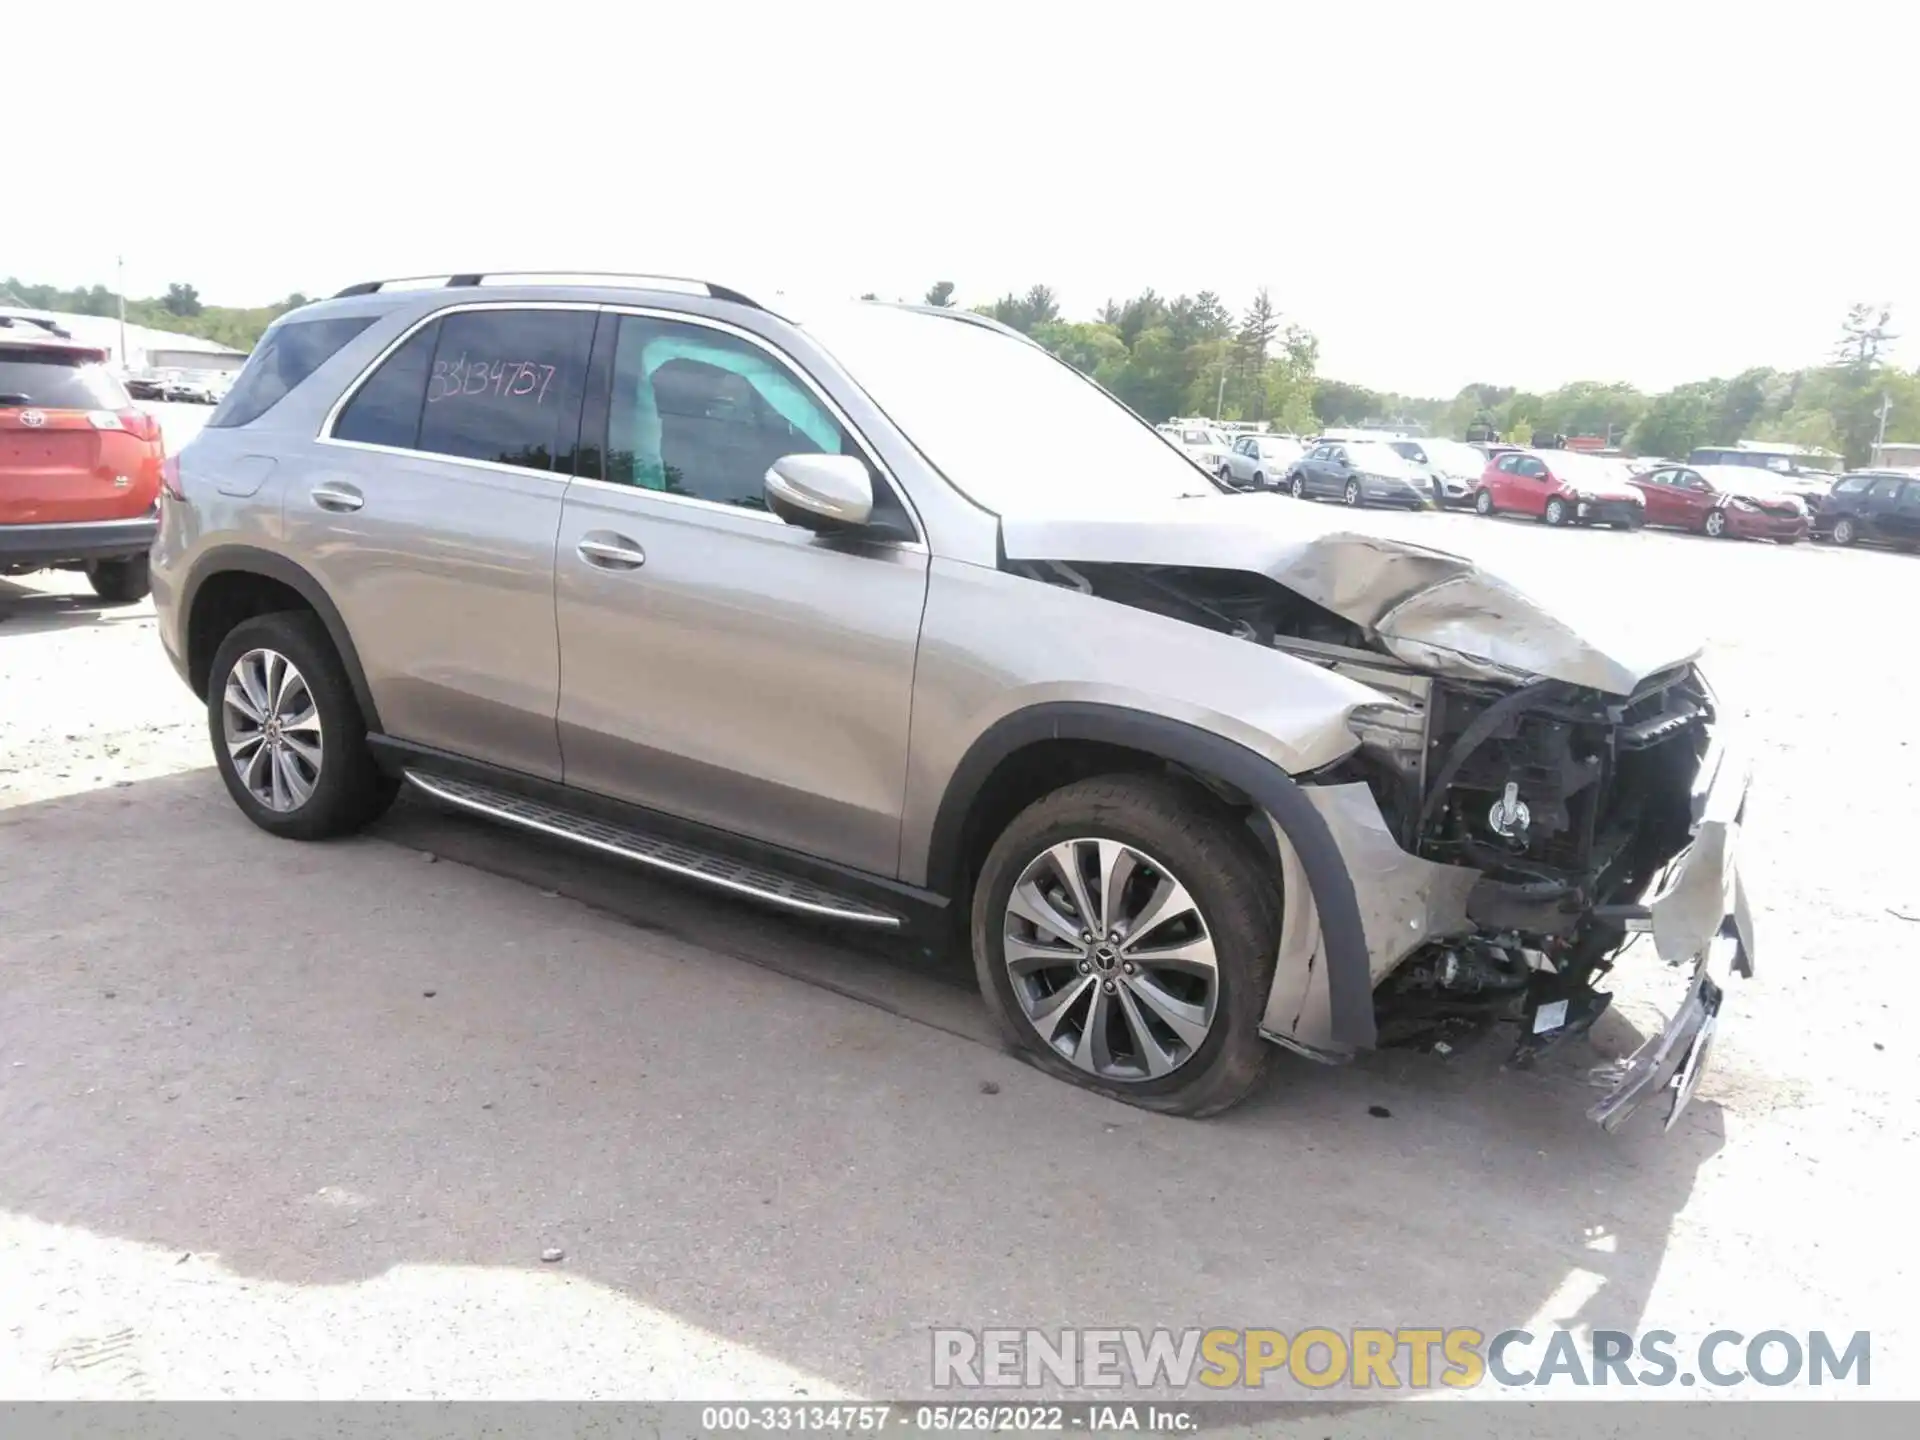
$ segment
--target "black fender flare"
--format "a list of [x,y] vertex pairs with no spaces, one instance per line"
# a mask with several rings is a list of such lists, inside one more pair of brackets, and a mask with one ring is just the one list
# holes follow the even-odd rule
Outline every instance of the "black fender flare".
[[320,618],[345,669],[369,731],[377,733],[382,729],[372,693],[346,623],[323,586],[311,573],[284,555],[254,546],[231,544],[212,547],[194,561],[182,586],[179,612],[187,647],[191,652],[194,608],[203,584],[216,576],[232,573],[255,574],[281,583],[296,591]]
[[974,800],[1000,762],[1023,747],[1043,740],[1072,739],[1113,744],[1144,752],[1216,779],[1242,793],[1271,816],[1299,856],[1319,918],[1326,962],[1331,1032],[1338,1041],[1363,1049],[1376,1045],[1369,953],[1354,883],[1324,818],[1289,774],[1260,753],[1200,727],[1147,712],[1089,702],[1049,702],[1018,711],[995,722],[973,742],[951,776],[935,819],[929,849],[928,884],[946,894],[960,894],[961,841]]

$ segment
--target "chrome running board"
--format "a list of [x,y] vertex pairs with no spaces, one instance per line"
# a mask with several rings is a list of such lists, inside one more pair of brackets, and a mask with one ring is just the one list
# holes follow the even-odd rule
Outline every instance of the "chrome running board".
[[881,928],[899,929],[902,918],[804,881],[689,846],[615,825],[478,783],[408,770],[405,779],[427,795],[464,810],[564,840],[794,911]]

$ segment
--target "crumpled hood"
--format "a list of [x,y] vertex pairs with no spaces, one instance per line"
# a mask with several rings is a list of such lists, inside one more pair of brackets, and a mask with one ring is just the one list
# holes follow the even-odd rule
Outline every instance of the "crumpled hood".
[[1485,543],[1440,530],[1434,517],[1331,510],[1270,494],[1200,496],[1091,515],[1008,514],[1001,518],[1004,551],[1011,560],[1201,567],[1263,574],[1368,631],[1395,657],[1421,670],[1484,681],[1548,678],[1624,696],[1651,675],[1698,657],[1699,639],[1677,632],[1671,614],[1635,616],[1619,592],[1567,578],[1565,556],[1499,555],[1494,563],[1439,547],[1446,543],[1483,552],[1514,541],[1504,527],[1475,521],[1488,532]]

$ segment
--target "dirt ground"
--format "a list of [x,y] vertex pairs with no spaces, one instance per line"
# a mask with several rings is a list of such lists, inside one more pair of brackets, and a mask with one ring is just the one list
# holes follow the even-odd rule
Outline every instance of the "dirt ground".
[[1908,634],[1920,558],[1655,535],[1582,534],[1449,515],[1425,518],[1439,534],[1469,534],[1711,636],[1711,675],[1757,761],[1744,861],[1760,929],[1757,978],[1738,987],[1701,1097],[1667,1135],[1646,1115],[1613,1137],[1586,1121],[1588,1065],[1629,1051],[1680,989],[1644,946],[1620,971],[1620,1001],[1594,1034],[1523,1073],[1502,1070],[1507,1038],[1442,1056],[1393,1051],[1329,1070],[1280,1053],[1252,1102],[1207,1124],[1155,1117],[1051,1082],[1001,1051],[955,962],[785,919],[405,802],[370,836],[312,847],[270,840],[242,820],[212,771],[203,712],[163,660],[149,606],[103,609],[73,576],[0,583],[0,1397],[779,1397],[925,1395],[931,1326],[1451,1326],[1873,1331],[1872,1395],[1920,1395],[1904,1299],[1915,1287],[1910,1215],[1920,1051],[1899,1010],[1920,960],[1920,741]]

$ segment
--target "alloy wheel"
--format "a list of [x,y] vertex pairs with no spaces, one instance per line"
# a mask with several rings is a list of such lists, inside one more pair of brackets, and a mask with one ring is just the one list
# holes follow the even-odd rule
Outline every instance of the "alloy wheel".
[[1349,480],[1345,488],[1344,501],[1349,506],[1358,506],[1361,498],[1361,488],[1358,480]]
[[1291,481],[1291,493],[1295,499],[1306,499],[1306,489],[1303,477],[1296,474]]
[[268,648],[248,650],[235,661],[225,684],[221,714],[223,735],[236,774],[253,799],[269,810],[285,814],[306,804],[319,780],[323,757],[323,733],[316,702],[304,676],[286,656]]
[[1544,518],[1548,525],[1558,526],[1564,523],[1565,517],[1565,504],[1558,497],[1549,500],[1545,508]]
[[1189,890],[1165,867],[1140,849],[1117,840],[1088,837],[1053,844],[1029,862],[1012,888],[1003,921],[1003,958],[1019,1009],[1044,1043],[1069,1063],[1102,1081],[1127,1083],[1159,1079],[1181,1068],[1198,1052],[1213,1027],[1221,989],[1212,935]]
[[1474,506],[1476,513],[1484,517],[1493,515],[1493,504],[1490,492],[1483,489],[1475,497]]
[[1726,518],[1721,511],[1715,510],[1708,514],[1705,521],[1705,532],[1708,536],[1718,538],[1724,535],[1726,528]]
[[1855,527],[1851,518],[1843,517],[1836,521],[1832,531],[1832,537],[1835,542],[1842,546],[1852,545],[1856,537]]

